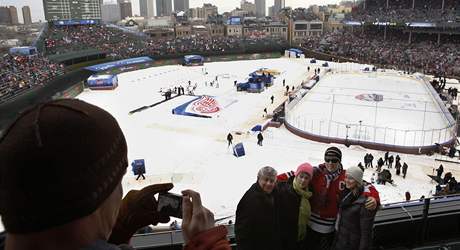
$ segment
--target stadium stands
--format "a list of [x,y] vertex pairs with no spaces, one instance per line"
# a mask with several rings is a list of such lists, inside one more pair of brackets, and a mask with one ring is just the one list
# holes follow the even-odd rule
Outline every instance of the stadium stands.
[[369,63],[376,64],[382,67],[393,68],[408,71],[418,71],[430,74],[445,74],[449,76],[460,76],[460,56],[458,52],[458,48],[460,41],[459,36],[445,36],[444,43],[438,45],[435,39],[426,34],[415,34],[411,43],[408,42],[408,34],[396,29],[387,31],[385,41],[383,31],[377,27],[370,27],[364,31],[360,28],[352,32],[347,30],[326,34],[322,37],[308,37],[301,46],[305,49],[326,53],[359,61]]
[[51,79],[63,73],[63,69],[60,65],[49,62],[46,58],[38,56],[13,56],[6,53],[0,60],[0,103],[4,102],[13,97],[27,90],[47,83]]
[[380,0],[366,0],[364,5],[364,1],[347,16],[348,21],[349,20],[371,22],[394,22],[398,23],[413,22],[455,22],[456,18],[456,11],[459,7],[459,3],[454,0],[447,0],[443,1],[435,0],[417,0],[413,1],[395,0],[384,1]]
[[[246,47],[254,43],[258,44],[268,42],[273,42],[273,40],[263,39],[241,39],[233,37],[220,37],[198,36],[186,38],[166,39],[152,39],[139,37],[129,33],[125,33],[120,30],[103,25],[91,25],[85,26],[51,27],[48,36],[45,40],[46,48],[46,54],[50,55],[82,50],[92,48],[96,48],[106,53],[110,58],[117,59],[121,59],[140,56],[161,56],[178,54],[193,53],[219,52],[224,53],[235,51],[239,51],[243,52]],[[281,45],[285,42],[280,40],[274,42]]]

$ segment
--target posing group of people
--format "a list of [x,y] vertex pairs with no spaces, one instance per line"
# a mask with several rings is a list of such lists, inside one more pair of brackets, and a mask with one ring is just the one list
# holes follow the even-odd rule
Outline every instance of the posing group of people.
[[324,157],[325,163],[315,167],[308,163],[301,164],[295,172],[290,172],[278,175],[277,171],[271,167],[264,167],[259,170],[256,181],[244,195],[238,204],[236,213],[235,232],[237,244],[237,248],[242,250],[251,249],[277,250],[312,249],[362,250],[371,248],[373,222],[379,202],[379,195],[375,188],[363,180],[363,171],[358,167],[351,167],[345,170],[342,165],[342,153],[337,147],[331,147],[326,150]]

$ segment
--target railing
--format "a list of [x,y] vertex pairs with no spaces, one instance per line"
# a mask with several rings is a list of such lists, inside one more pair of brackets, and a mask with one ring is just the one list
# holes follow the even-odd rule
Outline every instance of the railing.
[[455,124],[445,128],[424,130],[406,130],[375,126],[356,123],[345,123],[334,121],[320,120],[316,120],[286,112],[286,122],[297,129],[303,131],[319,136],[352,140],[364,142],[369,142],[383,144],[388,144],[407,147],[410,146],[425,146],[445,143],[455,137],[456,131],[456,126]]
[[[390,245],[396,243],[391,241],[385,242],[384,239],[389,238],[394,238],[399,231],[407,225],[417,226],[420,230],[411,232],[405,232],[405,234],[411,233],[411,237],[403,235],[406,239],[402,244],[413,244],[416,242],[409,242],[407,239],[410,238],[417,240],[417,243],[421,243],[425,240],[430,240],[429,234],[430,230],[425,222],[434,221],[442,217],[447,221],[459,221],[460,213],[460,195],[452,195],[450,196],[429,198],[420,200],[387,204],[383,205],[376,215],[374,225],[374,230],[377,237],[374,237],[375,244],[380,246],[385,244]],[[137,249],[153,249],[161,247],[182,245],[184,242],[181,229],[176,231],[170,231],[155,233],[135,235],[130,243]],[[226,225],[228,232],[227,237],[231,240],[235,239],[234,225]],[[447,236],[453,233],[459,234],[459,228],[454,228],[444,227]]]

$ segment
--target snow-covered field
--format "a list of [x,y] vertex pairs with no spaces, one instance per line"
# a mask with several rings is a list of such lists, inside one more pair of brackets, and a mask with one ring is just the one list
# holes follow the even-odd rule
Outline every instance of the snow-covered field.
[[[256,144],[256,135],[248,132],[254,126],[266,122],[263,111],[265,107],[270,113],[287,98],[284,94],[285,88],[281,85],[284,78],[288,86],[299,86],[302,81],[312,74],[313,70],[321,64],[309,64],[308,60],[282,58],[276,59],[208,63],[203,67],[164,66],[120,74],[118,88],[112,91],[97,91],[85,90],[78,98],[99,106],[107,110],[115,116],[125,134],[128,144],[128,155],[130,163],[136,159],[145,159],[146,165],[147,179],[136,181],[132,172],[128,171],[123,180],[124,192],[134,189],[139,189],[150,184],[164,182],[174,182],[175,188],[171,191],[179,194],[181,190],[190,188],[199,191],[202,195],[203,203],[214,212],[216,218],[233,215],[239,200],[251,184],[255,182],[258,169],[264,166],[271,166],[281,172],[293,170],[302,162],[309,162],[315,165],[322,163],[325,149],[331,145],[309,141],[294,135],[284,128],[268,128],[264,133],[264,145],[261,147]],[[383,203],[403,201],[405,192],[409,190],[414,199],[424,195],[429,197],[434,187],[427,174],[433,174],[433,168],[440,164],[431,157],[400,154],[402,161],[409,164],[408,174],[405,180],[393,174],[396,185],[376,185]],[[159,94],[160,89],[173,88],[180,85],[187,86],[190,79],[192,86],[197,84],[195,95],[203,94],[237,100],[236,102],[221,111],[211,119],[177,115],[172,114],[172,109],[192,99],[192,96],[182,96],[135,114],[129,115],[129,111],[165,99]],[[260,94],[235,91],[233,80],[244,81],[250,73],[262,67],[277,70],[282,73],[276,78],[274,85]],[[371,152],[377,159],[385,153],[359,147],[336,145],[343,151],[343,166],[347,168],[361,161],[366,153]],[[230,131],[234,136],[234,143],[240,142],[244,144],[246,155],[239,158],[233,156],[231,148],[227,147],[226,136]],[[443,163],[446,172],[451,171],[457,176],[460,172],[456,164]],[[441,126],[442,118],[429,118],[426,126]],[[323,87],[331,90],[345,88],[337,82]],[[362,115],[360,110],[351,110],[343,114],[349,117]],[[394,115],[382,113],[378,119],[392,120]],[[417,93],[418,89],[411,89],[412,85],[406,84],[404,91]],[[375,173],[373,169],[369,169],[364,173],[367,180]],[[208,84],[218,76],[219,88]],[[375,79],[371,86],[380,87]],[[271,104],[270,98],[273,94],[275,103]],[[424,93],[415,96],[425,99]],[[203,74],[204,67],[209,74]],[[307,66],[312,68],[307,73]]]
[[[263,111],[265,107],[270,113],[287,98],[284,94],[285,88],[281,85],[284,78],[288,86],[299,86],[321,63],[309,64],[308,60],[282,58],[276,59],[208,63],[203,67],[163,66],[118,75],[120,87],[112,91],[97,91],[85,90],[78,98],[99,106],[107,110],[116,117],[127,139],[129,161],[144,159],[146,163],[147,179],[137,181],[130,169],[123,179],[124,192],[151,184],[163,182],[174,182],[175,188],[171,191],[178,193],[184,189],[193,189],[201,192],[204,205],[211,209],[217,218],[233,215],[239,200],[251,184],[255,182],[258,169],[269,164],[280,172],[293,170],[302,162],[309,162],[315,165],[322,163],[325,149],[331,145],[306,140],[292,134],[284,128],[268,128],[264,133],[264,145],[261,147],[256,144],[256,135],[248,132],[254,126],[266,122]],[[431,174],[439,164],[434,157],[399,154],[403,162],[407,162],[409,166],[407,178],[396,176],[392,170],[395,185],[376,185],[383,203],[403,201],[405,192],[409,190],[414,200],[423,195],[430,196],[434,186],[427,174]],[[177,115],[172,115],[172,109],[192,99],[192,96],[182,96],[141,112],[129,115],[129,111],[163,100],[158,90],[181,85],[185,87],[190,79],[192,86],[197,84],[195,95],[204,94],[238,101],[221,111],[211,119]],[[244,81],[250,73],[262,67],[277,70],[282,73],[276,78],[274,85],[260,94],[235,91],[233,80]],[[370,151],[377,159],[385,153],[354,146],[347,148],[342,145],[335,145],[343,151],[343,164],[345,168],[352,166],[363,160],[364,155]],[[246,155],[239,158],[234,157],[231,149],[227,147],[226,136],[230,131],[234,135],[234,143],[240,142],[244,144]],[[443,163],[445,172],[451,172],[458,177],[460,172],[457,164]],[[440,126],[440,118],[428,118],[425,126]],[[341,111],[347,117],[362,115],[360,110]],[[391,114],[382,113],[378,119],[391,121],[395,117]],[[326,87],[330,90],[347,88],[337,82]],[[217,75],[219,80],[219,88],[209,86],[209,82],[214,80]],[[375,170],[367,169],[364,177],[369,181]],[[405,85],[405,92],[418,92],[415,87],[412,91],[410,85]],[[375,80],[372,85],[380,88],[383,84]],[[411,115],[418,116],[420,112],[413,114],[408,111],[402,116]],[[274,95],[274,105],[269,99]],[[203,68],[207,71],[207,75],[203,74]],[[307,73],[307,66],[312,68]],[[238,136],[235,132],[242,132]],[[363,66],[353,65],[358,68]]]

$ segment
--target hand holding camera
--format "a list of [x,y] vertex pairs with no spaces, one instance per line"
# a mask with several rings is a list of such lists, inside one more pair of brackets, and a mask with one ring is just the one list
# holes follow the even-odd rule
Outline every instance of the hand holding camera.
[[195,236],[202,232],[214,227],[214,222],[215,222],[213,213],[203,206],[202,205],[200,195],[199,193],[192,190],[182,190],[183,198],[182,206],[183,210],[183,217],[182,226],[184,239],[186,243]]
[[139,229],[151,224],[155,225],[159,223],[166,223],[170,220],[169,215],[157,211],[157,207],[158,203],[154,197],[155,194],[160,193],[165,193],[173,188],[173,183],[167,183],[163,184],[156,184],[148,186],[140,190],[130,190],[122,200],[117,220],[110,237],[109,242],[117,244],[127,243],[134,233]]

